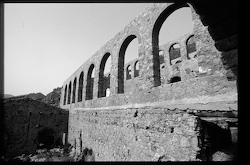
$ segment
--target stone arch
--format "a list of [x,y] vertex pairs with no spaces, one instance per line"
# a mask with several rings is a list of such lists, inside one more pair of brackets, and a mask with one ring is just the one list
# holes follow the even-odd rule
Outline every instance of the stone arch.
[[106,77],[104,75],[104,71],[106,63],[109,57],[110,59],[111,57],[111,55],[108,51],[107,54],[106,52],[102,58],[100,65],[99,74],[98,89],[98,98],[103,97],[107,96],[106,95],[106,89],[109,88],[110,88],[110,76]]
[[141,42],[141,38],[140,35],[136,32],[132,32],[134,33],[131,33],[126,37],[121,46],[119,51],[118,62],[118,88],[117,93],[124,93],[124,69],[125,53],[127,48],[131,41],[135,39],[136,37],[138,40],[138,44],[142,43]]
[[178,63],[178,61],[181,62],[181,61],[180,57],[181,59],[180,44],[178,43],[174,43],[170,46],[169,51],[169,57],[170,65],[172,65],[176,63]]
[[78,84],[79,82],[78,87],[78,102],[81,102],[82,100],[83,88],[83,84],[84,80],[83,82],[84,78],[84,72],[82,71],[79,77]]
[[138,77],[139,75],[139,61],[136,61],[134,65],[134,77]]
[[64,106],[66,104],[67,96],[67,85],[65,86],[64,95],[64,104],[63,102]]
[[196,44],[194,38],[195,40],[194,35],[190,35],[187,39],[186,42],[187,56],[188,59],[195,58],[197,54],[196,49]]
[[174,3],[169,6],[159,15],[154,24],[152,32],[152,43],[153,61],[153,69],[154,85],[155,87],[161,85],[160,64],[159,49],[159,34],[161,27],[166,19],[171,14],[176,10],[183,7],[188,7],[190,6],[186,3],[181,3]]
[[76,96],[76,86],[77,80],[76,76],[73,83],[73,87],[72,98],[72,103],[76,103],[75,102],[76,98],[75,100]]
[[94,82],[94,78],[91,77],[93,70],[94,72],[95,65],[93,64],[91,64],[88,71],[87,76],[86,91],[86,95],[85,100],[89,100],[93,99],[93,94]]
[[70,104],[71,102],[71,82],[70,80],[68,91],[68,102],[66,103]]
[[126,80],[128,80],[132,78],[131,72],[132,72],[130,63],[126,68]]

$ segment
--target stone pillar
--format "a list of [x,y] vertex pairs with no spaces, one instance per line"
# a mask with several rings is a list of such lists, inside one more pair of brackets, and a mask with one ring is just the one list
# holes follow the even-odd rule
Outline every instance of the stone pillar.
[[91,99],[97,99],[98,97],[98,89],[99,75],[99,68],[96,66],[100,64],[99,63],[98,61],[95,65],[95,69],[94,67],[95,73],[93,87],[93,98]]
[[186,80],[187,78],[186,72],[185,71],[185,67],[184,69],[183,64],[185,64],[185,62],[187,59],[187,49],[186,45],[185,40],[181,40],[183,41],[178,44],[180,44],[180,48],[181,58],[182,61],[180,65],[180,69],[181,81]]
[[62,140],[62,144],[65,145],[66,139],[66,133],[63,133]]
[[73,107],[77,107],[78,103],[78,95],[79,81],[80,73],[79,73],[75,75],[76,79],[76,83],[75,96],[75,106]]
[[134,60],[132,64],[131,62],[131,79],[133,79],[135,74],[134,75],[135,71],[135,62]]
[[117,73],[118,75],[117,71],[118,73],[118,57],[113,55],[114,53],[113,51],[111,54],[111,62],[110,77],[110,96],[115,95],[117,94],[118,82],[118,78],[116,77],[118,77]]

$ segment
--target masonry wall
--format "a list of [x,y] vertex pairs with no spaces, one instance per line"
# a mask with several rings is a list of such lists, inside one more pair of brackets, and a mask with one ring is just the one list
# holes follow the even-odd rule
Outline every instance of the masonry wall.
[[[10,98],[4,100],[4,123],[3,131],[4,141],[4,148],[2,148],[5,157],[9,157],[16,156],[23,154],[35,153],[40,143],[45,143],[48,142],[50,146],[46,146],[46,144],[44,144],[44,147],[51,147],[62,144],[63,134],[67,135],[68,129],[69,112],[65,110],[46,104],[45,103],[27,98],[21,99]],[[49,133],[53,137],[48,137]],[[44,131],[48,133],[47,134],[42,132]],[[40,131],[42,134],[39,135]]]
[[70,113],[69,130],[70,137],[69,142],[73,145],[78,155],[86,147],[94,149],[95,161],[192,161],[207,160],[216,151],[227,148],[231,143],[230,129],[219,128],[216,124],[212,127],[204,122],[199,116],[192,112],[196,110],[187,108],[182,109],[174,108],[167,108],[158,106],[143,106],[145,107],[124,108],[120,107],[119,109],[109,108],[103,109],[81,110],[74,110]]
[[[193,160],[209,160],[212,153],[216,151],[207,151],[206,137],[202,135],[205,127],[197,123],[204,123],[200,118],[200,114],[188,113],[188,110],[192,109],[196,112],[202,109],[208,115],[222,111],[227,112],[224,114],[231,114],[230,110],[237,111],[237,88],[236,79],[229,75],[223,66],[220,58],[221,54],[214,46],[214,42],[209,33],[207,27],[203,26],[199,17],[190,4],[184,4],[161,3],[152,5],[139,15],[109,41],[66,80],[63,84],[60,107],[64,109],[69,109],[69,142],[75,146],[77,152],[81,151],[84,146],[94,149],[96,160],[168,160],[172,161]],[[164,21],[171,13],[177,9],[187,5],[191,7],[194,26],[193,31],[177,39],[163,45],[158,45],[158,36],[161,26]],[[110,73],[110,96],[106,97],[98,97],[99,81],[99,77],[102,59],[107,57],[110,53],[112,67]],[[78,81],[81,71],[84,72],[83,94],[82,101],[74,103],[63,104],[63,100],[64,96],[68,96],[64,89],[77,78]],[[139,51],[138,58],[128,63],[123,65],[123,56],[127,46],[134,38],[138,39],[138,47]],[[86,94],[86,86],[88,69],[93,63],[95,67],[95,73],[93,91],[93,99],[89,100],[85,100]],[[181,57],[170,61],[170,48],[176,43],[180,45],[179,51]],[[193,36],[195,42],[191,59],[189,56],[187,41]],[[218,134],[218,139],[213,145],[216,146],[222,142],[221,137],[232,138],[222,134],[226,131],[220,130],[215,133],[211,130],[212,134]],[[131,79],[126,80],[126,67],[131,64]],[[139,76],[135,77],[134,64],[139,61]],[[212,120],[218,120],[217,116]],[[75,88],[78,89],[78,82]],[[213,135],[213,140],[217,138]]]
[[[186,113],[173,113],[172,111],[156,109],[149,107],[142,109],[143,108],[138,109],[134,108],[124,110],[118,109],[113,110],[83,111],[77,111],[71,114],[70,121],[70,126],[69,133],[75,135],[70,137],[69,142],[73,145],[76,141],[76,147],[78,152],[81,150],[80,145],[81,142],[83,147],[88,147],[93,148],[96,161],[156,161],[160,159],[171,160],[196,160],[197,151],[200,150],[198,145],[197,118]],[[82,138],[80,140],[80,133]]]
[[[110,96],[119,97],[124,97],[128,93],[133,93],[137,95],[138,91],[149,90],[155,87],[163,86],[171,83],[171,78],[178,76],[183,83],[190,79],[208,76],[212,76],[226,77],[224,68],[220,59],[220,52],[214,47],[214,43],[206,28],[202,24],[198,16],[191,7],[194,25],[194,30],[188,34],[183,36],[164,45],[159,46],[157,37],[160,29],[160,24],[164,22],[164,18],[176,9],[183,6],[170,3],[160,3],[149,7],[145,11],[140,14],[133,20],[122,30],[109,41],[78,69],[63,83],[60,106],[67,109],[75,107],[75,108],[86,107],[94,107],[99,105],[94,105],[92,100],[86,100],[86,89],[87,75],[90,65],[94,64],[95,73],[93,91],[93,100],[100,99],[98,96],[100,65],[103,58],[109,52],[111,59],[110,84]],[[77,79],[76,90],[79,87],[79,78],[82,71],[84,72],[83,92],[82,101],[68,104],[64,104],[65,87],[68,87],[70,82],[73,83],[74,79]],[[122,46],[128,45],[133,38],[138,39],[138,48],[139,50],[138,59],[124,65],[124,67],[119,65],[119,61],[122,60],[122,52],[127,48]],[[169,58],[169,48],[177,42],[180,46],[181,63],[171,65]],[[189,59],[187,52],[187,42],[190,36],[194,36],[197,57]],[[126,81],[126,67],[130,64],[132,67],[131,73],[132,79]],[[139,63],[139,76],[134,79],[134,65],[137,60]],[[123,81],[118,79],[119,67],[124,69],[123,75]],[[164,63],[160,65],[159,51],[163,51]],[[119,88],[123,88],[125,92],[119,93]],[[78,89],[74,95],[78,97]],[[71,92],[70,98],[73,97]],[[69,92],[66,92],[67,97]]]

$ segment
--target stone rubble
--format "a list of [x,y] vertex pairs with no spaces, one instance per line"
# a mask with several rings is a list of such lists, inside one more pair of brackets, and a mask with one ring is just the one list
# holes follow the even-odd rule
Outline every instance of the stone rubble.
[[2,157],[1,160],[8,162],[88,162],[95,161],[92,149],[84,148],[83,151],[78,154],[76,153],[75,148],[74,148],[69,144],[67,144],[62,147],[58,147],[50,149],[42,148],[44,149],[37,149],[35,154],[22,154],[21,156],[17,156],[13,158],[6,158]]

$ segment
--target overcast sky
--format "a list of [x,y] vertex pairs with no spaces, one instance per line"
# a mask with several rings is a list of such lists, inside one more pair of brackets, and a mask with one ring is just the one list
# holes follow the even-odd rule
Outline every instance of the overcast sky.
[[[4,8],[4,94],[11,94],[15,96],[20,95],[40,92],[46,95],[55,88],[62,86],[64,81],[88,59],[135,18],[139,14],[153,3],[107,3],[103,4],[99,3],[33,3],[5,3]],[[159,41],[160,45],[187,33],[192,31],[193,26],[190,8],[181,8],[170,15],[166,20],[161,28]],[[126,62],[138,57],[137,53],[137,40],[135,39],[130,44],[126,52],[125,58]]]

